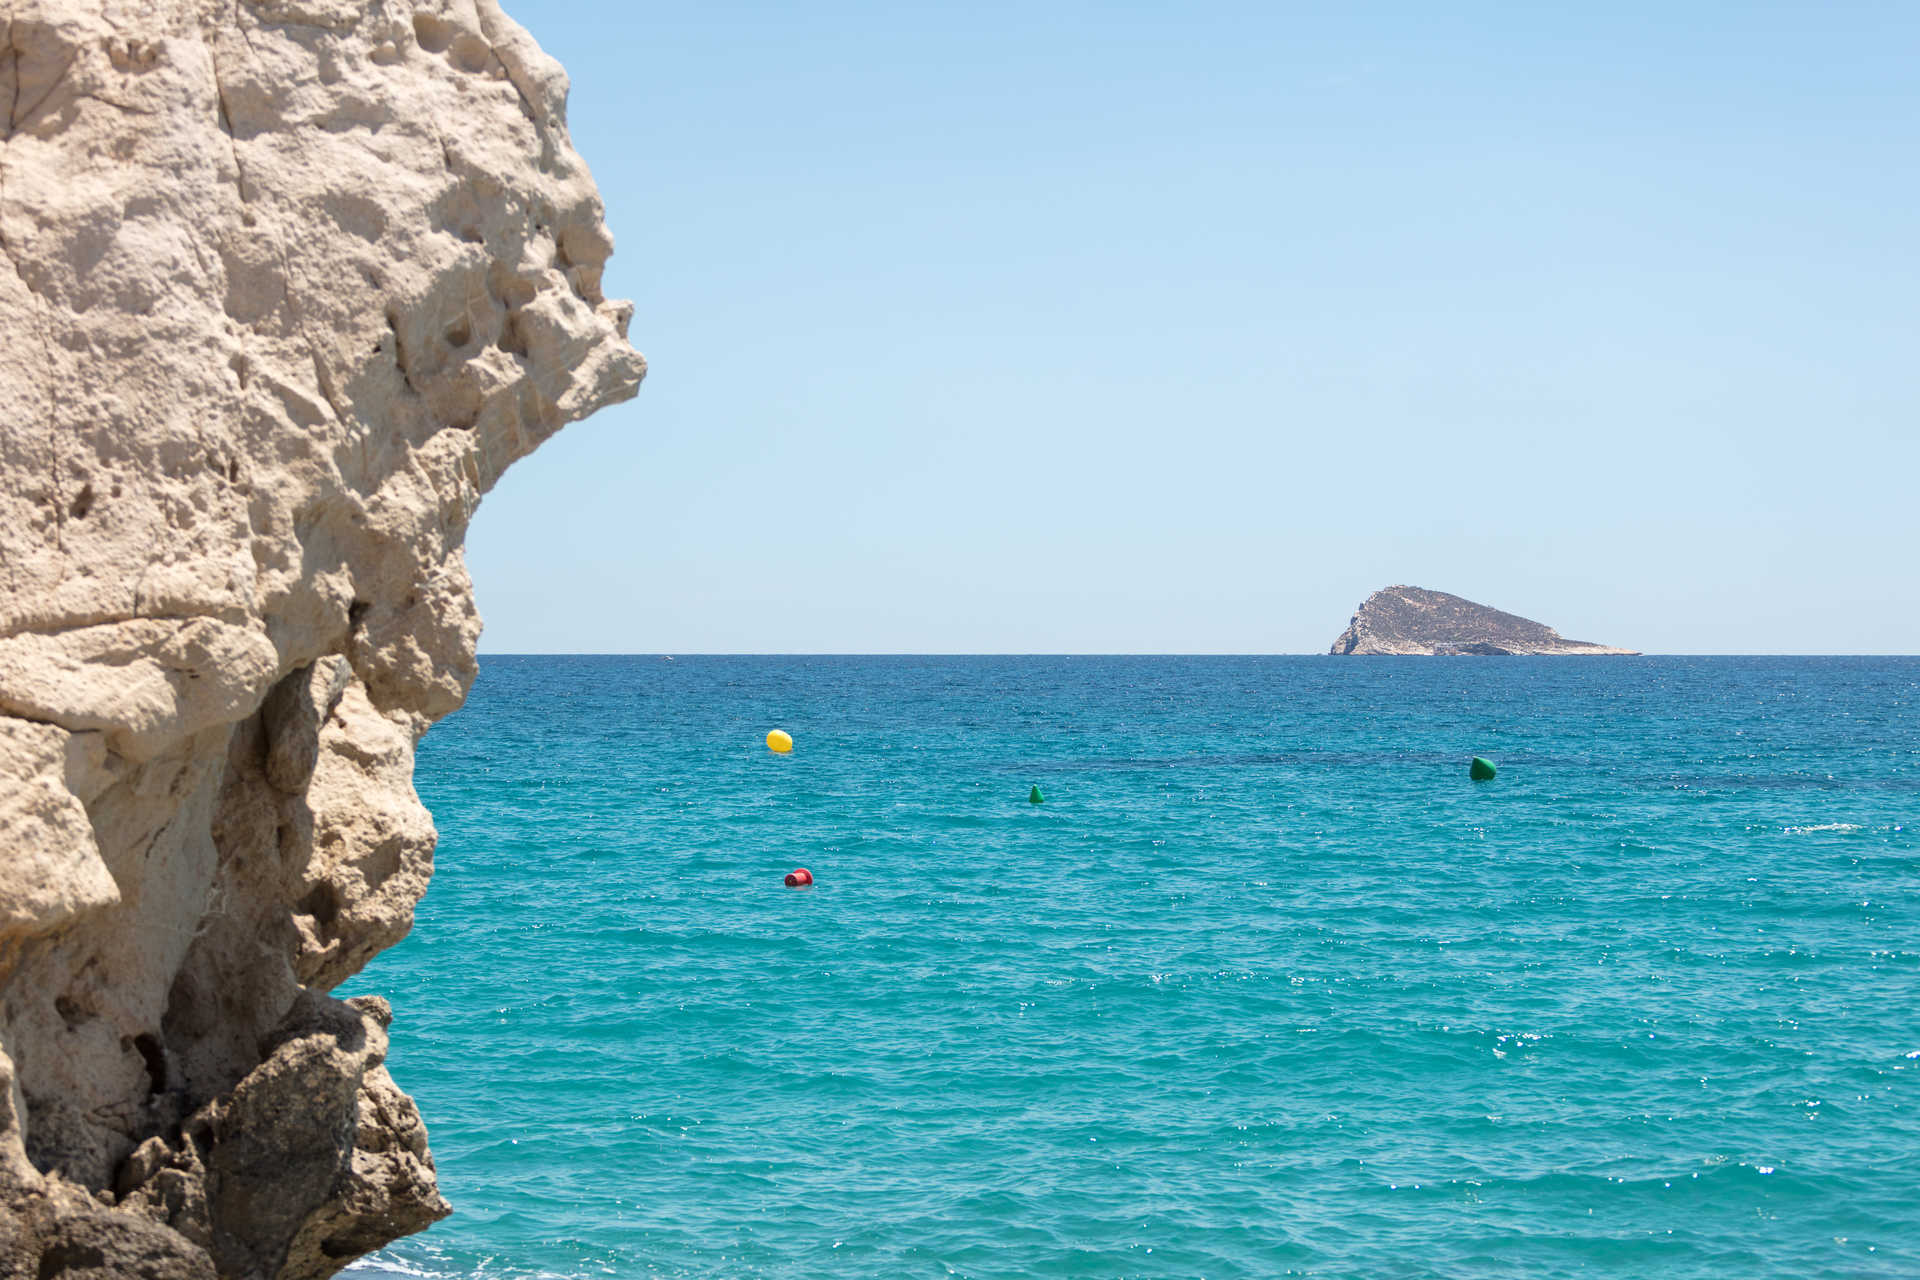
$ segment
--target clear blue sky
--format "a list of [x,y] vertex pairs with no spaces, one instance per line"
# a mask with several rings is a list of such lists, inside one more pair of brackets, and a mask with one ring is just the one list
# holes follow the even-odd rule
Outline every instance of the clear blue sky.
[[469,540],[489,652],[1286,652],[1323,650],[1369,591],[1399,581],[1452,591],[1548,622],[1570,636],[1666,652],[1920,652],[1920,5],[1392,5],[782,4],[505,0],[573,76],[572,130],[604,193],[618,244],[607,292],[636,300],[633,336],[652,368],[638,399],[570,428],[509,474],[483,505]]

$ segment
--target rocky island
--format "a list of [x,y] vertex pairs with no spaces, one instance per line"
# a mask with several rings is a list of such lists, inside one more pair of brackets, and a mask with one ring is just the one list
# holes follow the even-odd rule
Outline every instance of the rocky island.
[[431,871],[436,832],[411,783],[416,741],[461,703],[475,675],[478,623],[461,545],[479,500],[508,466],[567,423],[636,393],[645,364],[625,339],[631,307],[601,294],[611,244],[595,185],[568,140],[565,74],[492,0],[4,0],[0,100],[10,104],[0,165],[0,822],[0,1277],[40,1280],[314,1280],[446,1214],[418,1111],[386,1071],[387,1003],[328,994],[406,932]]
[[1379,590],[1365,600],[1329,651],[1334,655],[1488,655],[1492,656],[1633,655],[1636,651],[1563,638],[1551,627],[1443,592],[1396,584]]

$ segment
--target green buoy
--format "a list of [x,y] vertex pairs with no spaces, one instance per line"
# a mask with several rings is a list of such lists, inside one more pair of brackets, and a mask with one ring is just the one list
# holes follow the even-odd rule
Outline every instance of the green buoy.
[[1029,799],[1031,804],[1040,804],[1044,802],[1043,796],[1037,785],[1031,788]]
[[1470,779],[1477,781],[1485,781],[1494,779],[1497,772],[1496,766],[1487,759],[1476,756],[1471,759],[1469,770]]

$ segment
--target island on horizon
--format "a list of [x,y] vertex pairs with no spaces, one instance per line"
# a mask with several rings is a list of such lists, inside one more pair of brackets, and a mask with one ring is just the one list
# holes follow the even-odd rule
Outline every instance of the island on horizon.
[[1635,656],[1638,651],[1567,639],[1546,625],[1443,592],[1405,585],[1392,585],[1375,592],[1364,601],[1328,652],[1336,656],[1403,655],[1442,656],[1558,656],[1562,655]]

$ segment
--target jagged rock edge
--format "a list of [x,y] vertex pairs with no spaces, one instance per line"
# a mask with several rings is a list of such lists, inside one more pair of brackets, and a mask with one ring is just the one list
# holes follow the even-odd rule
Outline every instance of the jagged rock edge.
[[[95,5],[22,0],[7,20],[10,84],[7,150],[0,159],[0,237],[22,295],[41,359],[0,364],[0,390],[36,384],[46,421],[44,493],[10,483],[0,523],[9,569],[0,589],[0,1192],[0,1275],[319,1276],[443,1212],[417,1113],[385,1074],[385,1007],[323,994],[404,931],[431,862],[432,830],[410,787],[413,741],[464,696],[477,624],[457,546],[478,496],[514,458],[563,423],[635,392],[645,365],[623,340],[629,308],[598,296],[606,243],[596,197],[556,115],[541,120],[535,101],[565,102],[559,72],[490,1],[438,0],[418,8],[488,47],[532,128],[534,162],[462,179],[495,183],[496,198],[565,201],[569,223],[554,228],[552,265],[525,258],[539,237],[499,233],[522,251],[515,268],[485,239],[492,267],[535,273],[526,302],[537,301],[543,269],[580,299],[542,312],[550,343],[492,360],[471,422],[379,413],[367,366],[351,380],[319,333],[279,209],[259,207],[258,195],[312,175],[280,170],[249,180],[215,25],[200,22],[214,130],[222,135],[235,203],[271,228],[287,325],[214,313],[206,333],[235,332],[233,419],[220,418],[228,481],[248,494],[199,502],[255,553],[251,589],[222,594],[210,544],[156,519],[100,544],[97,519],[68,545],[70,465],[82,479],[71,519],[84,522],[108,496],[104,455],[76,451],[62,380],[65,337],[132,352],[162,340],[96,297],[66,316],[26,267],[58,269],[59,219],[35,217],[28,245],[15,244],[8,209],[48,194],[13,182],[22,66],[21,15],[93,26],[114,65],[150,32],[119,36]],[[297,531],[301,506],[265,489],[275,461],[256,452],[306,433],[391,456],[358,484],[339,472],[314,526]],[[210,938],[277,949],[282,965],[203,1026],[186,1026],[178,985]],[[388,586],[365,546],[270,577],[273,549],[302,548],[327,517],[381,525],[384,548],[420,546],[402,604],[367,585]],[[157,114],[68,83],[94,47],[79,39],[28,115],[101,102],[117,122],[93,133],[108,142]],[[249,367],[296,412],[306,382],[327,419],[241,442],[236,423],[259,405],[249,401]],[[162,1005],[108,939],[187,934]],[[156,0],[119,7],[121,17],[173,18],[140,70],[195,53],[179,36],[198,19],[191,5]],[[93,443],[136,457],[182,444],[185,428],[129,416]],[[241,875],[276,857],[297,863],[302,900],[245,900]],[[486,112],[458,117],[476,136],[462,141],[497,162],[517,145]],[[262,75],[248,15],[295,9],[287,0],[253,0],[225,11]],[[124,494],[126,509],[208,494],[205,479],[167,489],[150,467],[154,493]],[[349,35],[410,11],[380,2],[343,8]],[[195,857],[205,886],[177,920],[150,899],[192,884]],[[411,300],[422,309],[461,261],[443,253]],[[327,35],[275,51],[289,65],[333,55]],[[296,1102],[327,1141],[284,1142]],[[281,1080],[270,1123],[233,1120]],[[428,111],[436,169],[452,172],[454,149]],[[377,326],[345,313],[332,322],[368,337]],[[74,585],[71,562],[83,558],[99,581]],[[159,853],[175,879],[136,870]],[[373,884],[366,858],[399,857]],[[395,49],[405,50],[404,22],[386,22]],[[301,1157],[313,1167],[303,1183],[285,1173]],[[338,569],[353,591],[318,580]],[[436,518],[424,499],[454,503]],[[147,571],[187,565],[173,580]],[[541,376],[563,389],[543,400]]]

